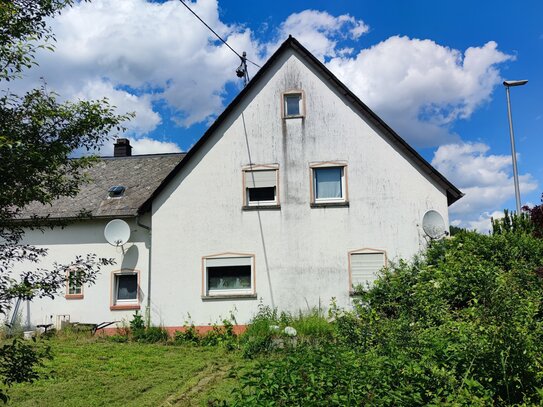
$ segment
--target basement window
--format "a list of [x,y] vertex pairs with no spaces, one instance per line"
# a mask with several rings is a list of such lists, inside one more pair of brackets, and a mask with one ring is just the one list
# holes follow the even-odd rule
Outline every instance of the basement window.
[[123,196],[126,189],[124,186],[111,186],[113,187],[109,188],[108,193],[109,198],[119,198]]
[[254,294],[254,256],[248,256],[246,257],[216,257],[204,259],[204,295],[209,297],[216,296],[229,296],[250,295]]

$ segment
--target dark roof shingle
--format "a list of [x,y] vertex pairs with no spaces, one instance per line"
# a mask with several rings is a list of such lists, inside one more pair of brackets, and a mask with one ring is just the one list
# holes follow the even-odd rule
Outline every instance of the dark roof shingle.
[[[125,217],[136,216],[141,205],[147,200],[166,177],[184,157],[185,153],[146,155],[123,157],[102,157],[96,164],[86,171],[90,179],[88,183],[83,184],[78,194],[74,197],[62,197],[54,201],[49,205],[43,205],[37,202],[26,206],[19,214],[18,219],[27,219],[33,216],[48,216],[52,218],[72,218],[79,217],[83,213],[87,213],[94,217]],[[108,190],[113,186],[123,185],[126,189],[122,197],[118,198],[109,198]]]

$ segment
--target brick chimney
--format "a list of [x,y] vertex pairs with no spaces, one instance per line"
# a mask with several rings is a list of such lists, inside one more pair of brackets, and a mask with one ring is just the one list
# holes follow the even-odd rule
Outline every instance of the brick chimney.
[[132,155],[131,153],[132,148],[128,139],[124,138],[119,138],[114,145],[114,157],[127,157]]

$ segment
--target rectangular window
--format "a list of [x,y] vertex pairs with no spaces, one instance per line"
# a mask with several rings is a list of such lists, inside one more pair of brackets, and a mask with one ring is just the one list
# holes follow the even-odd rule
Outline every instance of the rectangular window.
[[384,252],[364,252],[358,253],[350,253],[350,262],[351,284],[354,287],[361,285],[365,286],[367,283],[371,283],[375,280],[378,273],[386,264],[386,257]]
[[267,169],[263,170],[244,170],[245,194],[245,202],[247,206],[278,205],[277,182],[278,169]]
[[124,271],[122,272],[117,272],[113,274],[113,290],[112,297],[113,303],[111,307],[113,309],[132,309],[139,309],[139,283],[138,272],[128,272]]
[[304,105],[302,93],[301,91],[297,92],[291,92],[283,94],[283,110],[285,118],[300,117],[304,116]]
[[70,299],[79,298],[83,298],[83,288],[81,282],[79,281],[82,276],[80,271],[70,270],[67,277],[67,291],[66,298],[72,298]]
[[336,166],[324,165],[312,167],[312,202],[316,204],[323,203],[346,203],[347,199],[345,173],[345,166]]
[[116,281],[117,285],[116,290],[117,295],[116,296],[117,302],[130,302],[137,301],[137,274],[121,274],[116,276]]
[[246,257],[234,257],[204,258],[205,286],[205,296],[230,295],[248,295],[254,293],[253,281],[254,279],[254,273],[253,256]]

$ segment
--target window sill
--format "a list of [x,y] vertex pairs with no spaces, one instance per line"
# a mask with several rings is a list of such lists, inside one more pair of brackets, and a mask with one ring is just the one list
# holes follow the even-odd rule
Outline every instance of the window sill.
[[138,304],[128,304],[124,305],[112,305],[110,306],[110,310],[138,310],[140,309],[140,305]]
[[348,207],[350,206],[348,201],[344,201],[346,202],[312,202],[310,205],[311,208],[328,207]]
[[284,116],[283,119],[302,119],[306,116],[304,115],[292,115],[288,116]]
[[67,294],[66,293],[65,298],[70,300],[73,299],[82,299],[84,298],[83,294]]
[[282,206],[278,205],[257,205],[247,206],[248,205],[242,207],[243,212],[244,211],[248,211],[267,210],[280,210]]
[[243,299],[257,299],[257,294],[255,293],[253,294],[238,294],[216,295],[206,295],[200,297],[204,301],[222,300]]

